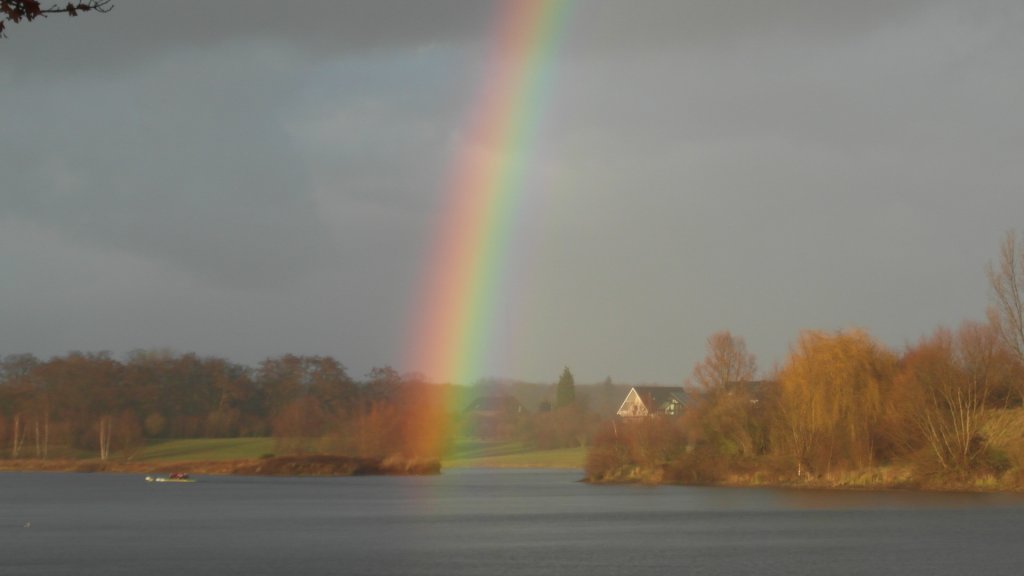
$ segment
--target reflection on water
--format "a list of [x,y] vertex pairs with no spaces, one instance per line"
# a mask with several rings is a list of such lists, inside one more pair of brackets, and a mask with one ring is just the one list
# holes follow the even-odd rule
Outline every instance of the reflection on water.
[[430,478],[275,478],[201,477],[196,484],[146,484],[140,475],[38,474],[0,473],[0,574],[250,574],[664,574],[669,572],[692,574],[1020,574],[1024,556],[1017,543],[1024,524],[1024,499],[1017,495],[783,490],[685,487],[593,486],[580,483],[576,472],[536,470],[457,470]]

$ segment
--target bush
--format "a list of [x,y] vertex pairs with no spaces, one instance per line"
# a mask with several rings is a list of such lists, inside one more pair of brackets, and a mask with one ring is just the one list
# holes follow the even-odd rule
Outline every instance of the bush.
[[649,418],[629,421],[613,420],[602,425],[594,435],[588,452],[585,470],[587,479],[593,481],[615,481],[653,479],[660,480],[665,470],[686,452],[686,434],[678,418]]
[[668,468],[668,479],[675,482],[687,484],[712,484],[727,479],[731,471],[730,458],[709,446],[701,446],[691,452],[684,454]]

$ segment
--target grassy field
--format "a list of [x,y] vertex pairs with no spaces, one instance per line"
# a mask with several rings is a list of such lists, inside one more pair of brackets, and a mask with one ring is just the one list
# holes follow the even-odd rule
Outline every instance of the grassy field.
[[255,459],[274,452],[274,439],[267,437],[255,438],[214,438],[153,441],[133,460],[170,462],[179,461],[213,461]]
[[[534,450],[516,441],[484,441],[463,439],[457,441],[452,454],[441,462],[444,467],[502,467],[583,468],[586,450],[581,448],[550,450]],[[275,444],[272,438],[261,437],[257,438],[228,438],[173,440],[154,441],[132,459],[136,461],[167,462],[202,461],[217,461],[255,459],[275,452]]]

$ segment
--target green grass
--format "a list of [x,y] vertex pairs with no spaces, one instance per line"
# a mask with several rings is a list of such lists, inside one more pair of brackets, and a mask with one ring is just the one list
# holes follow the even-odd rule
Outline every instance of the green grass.
[[587,450],[583,447],[551,450],[538,450],[528,447],[517,441],[484,441],[464,439],[456,442],[453,453],[442,461],[442,466],[448,468],[489,467],[583,468]]
[[254,459],[274,452],[274,439],[269,437],[257,437],[255,438],[217,438],[162,440],[152,442],[134,459],[142,461],[208,461]]

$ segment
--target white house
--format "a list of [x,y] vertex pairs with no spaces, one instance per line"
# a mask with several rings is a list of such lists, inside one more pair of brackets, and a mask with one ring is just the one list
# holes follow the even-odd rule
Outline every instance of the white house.
[[680,387],[634,386],[630,390],[617,412],[618,417],[633,418],[660,415],[675,416],[680,414],[687,403],[688,397],[686,391]]

